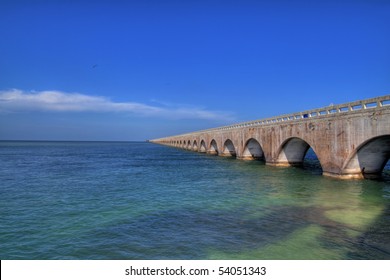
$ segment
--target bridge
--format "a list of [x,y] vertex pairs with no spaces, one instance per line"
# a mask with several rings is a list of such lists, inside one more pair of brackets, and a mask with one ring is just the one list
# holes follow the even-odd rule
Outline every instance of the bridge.
[[302,165],[307,151],[312,148],[321,164],[323,175],[346,179],[376,178],[381,176],[382,172],[390,157],[390,95],[316,109],[264,119],[240,123],[173,136],[150,140],[151,142],[214,155],[234,157],[244,160],[263,160],[267,165],[282,166],[297,166]]

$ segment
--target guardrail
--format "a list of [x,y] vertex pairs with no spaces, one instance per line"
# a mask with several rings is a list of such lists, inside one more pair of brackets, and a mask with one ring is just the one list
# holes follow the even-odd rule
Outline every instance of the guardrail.
[[[326,107],[295,113],[282,115],[270,118],[263,119],[245,122],[214,128],[177,135],[171,137],[180,137],[192,134],[204,133],[208,132],[234,129],[246,127],[258,126],[267,125],[285,122],[297,121],[305,119],[328,117],[329,115],[340,114],[346,114],[357,111],[376,109],[381,107],[390,106],[390,95],[386,95],[384,96],[342,104],[336,105],[331,105]],[[158,141],[159,139],[153,140]],[[163,139],[168,137],[164,137]]]

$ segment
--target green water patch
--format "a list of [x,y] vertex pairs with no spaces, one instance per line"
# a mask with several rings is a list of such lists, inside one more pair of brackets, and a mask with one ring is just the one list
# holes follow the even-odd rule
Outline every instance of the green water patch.
[[209,251],[209,259],[237,259],[252,260],[256,259],[279,260],[293,260],[324,259],[342,259],[345,253],[340,249],[322,247],[320,240],[319,240],[324,233],[324,229],[320,226],[316,225],[310,225],[296,230],[284,238],[274,243],[268,244],[260,248],[241,251],[243,252],[227,253],[220,251]]
[[368,207],[348,207],[344,209],[338,209],[326,211],[325,215],[330,219],[337,222],[345,224],[347,226],[359,231],[364,231],[370,227],[373,223],[382,213],[385,207],[381,205],[379,206],[374,206],[372,205]]
[[[333,186],[328,186],[326,189],[326,193],[323,192],[319,194],[319,198],[326,202],[321,205],[331,208],[325,212],[325,216],[330,219],[343,225],[351,231],[352,235],[356,235],[359,232],[364,232],[376,223],[377,219],[384,215],[385,208],[389,205],[389,201],[386,197],[386,184],[367,181],[352,181],[348,182],[342,182],[341,187]],[[319,200],[317,204],[321,204]]]

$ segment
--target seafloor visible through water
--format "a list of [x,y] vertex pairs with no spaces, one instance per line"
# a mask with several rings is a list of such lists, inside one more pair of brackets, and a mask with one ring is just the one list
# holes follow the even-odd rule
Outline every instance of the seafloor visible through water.
[[308,153],[303,168],[280,168],[268,166],[261,162],[249,162],[206,155],[148,143],[124,142],[6,142],[0,143],[0,259],[390,259],[390,171],[386,168],[383,180],[338,180],[321,176],[321,167],[312,152]]

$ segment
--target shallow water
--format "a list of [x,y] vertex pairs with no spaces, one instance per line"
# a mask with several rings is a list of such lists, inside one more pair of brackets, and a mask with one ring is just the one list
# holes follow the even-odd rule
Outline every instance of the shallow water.
[[343,181],[321,176],[321,167],[310,152],[303,168],[280,168],[268,166],[261,162],[250,162],[201,154],[148,143],[124,142],[0,142],[0,259],[390,259],[390,172],[386,170],[382,181],[365,180]]

